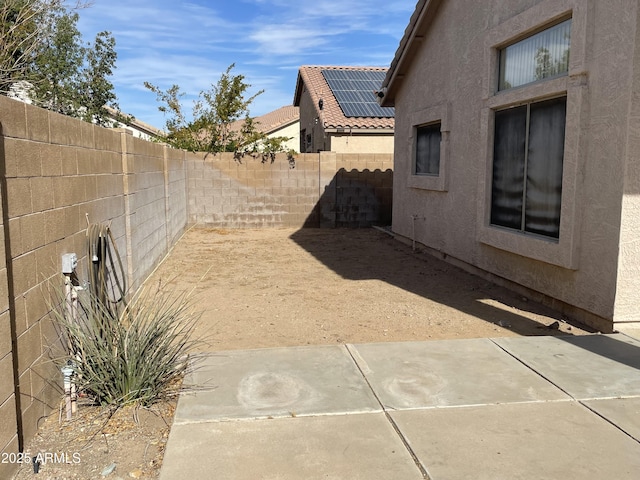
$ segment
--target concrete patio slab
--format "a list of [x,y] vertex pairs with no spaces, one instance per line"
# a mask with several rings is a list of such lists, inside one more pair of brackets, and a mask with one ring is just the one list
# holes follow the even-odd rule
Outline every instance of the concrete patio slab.
[[522,402],[569,400],[568,396],[523,365],[488,339],[470,339],[464,340],[353,345],[348,346],[359,366],[386,409],[401,409]]
[[492,340],[524,363],[576,399],[589,399],[640,396],[640,341],[621,334],[607,335],[501,338]]
[[559,402],[397,411],[390,414],[429,475],[430,480],[488,480],[551,479],[576,480],[599,479],[636,480],[640,469],[640,444],[624,433],[577,402]]
[[425,471],[430,480],[491,480],[544,479],[583,480],[609,478],[619,480],[636,479],[640,468],[640,394],[638,341],[622,335],[597,335],[573,338],[531,337],[286,348],[222,352],[205,356],[201,368],[190,376],[189,383],[210,388],[180,397],[164,458],[160,480],[177,478],[282,479],[360,479],[421,479]]
[[160,480],[172,480],[180,478],[246,480],[264,479],[295,480],[331,479],[422,480],[423,476],[383,413],[363,414],[206,423],[172,426],[170,445],[166,452]]
[[623,431],[640,442],[640,397],[632,398],[597,400],[590,400],[583,403],[615,425]]
[[217,421],[231,419],[371,412],[378,412],[382,409],[344,346],[315,346],[222,352],[206,356],[195,372],[188,376],[184,384],[199,387],[196,392],[181,396],[174,420],[175,424],[202,421]]

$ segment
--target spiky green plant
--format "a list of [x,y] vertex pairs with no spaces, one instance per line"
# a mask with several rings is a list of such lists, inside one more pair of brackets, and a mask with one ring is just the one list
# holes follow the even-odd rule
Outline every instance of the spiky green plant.
[[186,361],[188,354],[203,343],[203,339],[194,337],[194,330],[200,315],[194,309],[190,298],[185,295],[171,296],[159,289],[144,288],[114,315],[113,310],[92,298],[90,291],[81,292],[77,318],[69,318],[65,299],[58,303],[61,307],[52,310],[69,352],[61,360],[73,364],[75,381],[78,389],[94,399],[97,404],[120,407],[128,404],[149,405],[174,394],[179,390],[180,379],[194,363]]

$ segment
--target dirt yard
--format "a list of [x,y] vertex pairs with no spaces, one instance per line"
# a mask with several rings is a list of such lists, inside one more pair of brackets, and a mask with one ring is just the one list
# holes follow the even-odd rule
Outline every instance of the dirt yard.
[[[208,337],[208,351],[306,345],[404,341],[529,335],[585,334],[586,330],[567,322],[555,312],[421,252],[413,252],[410,247],[375,229],[347,230],[286,229],[230,230],[195,228],[188,231],[146,283],[150,289],[159,284],[176,292],[193,293],[202,315],[198,333]],[[126,408],[109,421],[97,409],[86,408],[71,424],[59,423],[57,411],[46,420],[28,450],[33,454],[40,452],[67,452],[71,462],[45,464],[36,478],[30,465],[23,465],[15,479],[157,478],[174,405],[159,405],[154,413],[138,412],[140,423],[133,422],[135,411]],[[100,473],[114,463],[115,470],[103,478]],[[74,464],[72,452],[80,454],[80,462]]]
[[[434,258],[426,253],[414,252],[410,247],[375,229],[304,229],[234,230],[192,229],[182,239],[150,279],[148,285],[161,281],[177,291],[193,291],[203,312],[200,332],[209,336],[210,350],[242,349],[316,344],[379,342],[566,333],[581,333],[580,329],[568,324],[555,312]],[[560,329],[544,328],[559,321]]]

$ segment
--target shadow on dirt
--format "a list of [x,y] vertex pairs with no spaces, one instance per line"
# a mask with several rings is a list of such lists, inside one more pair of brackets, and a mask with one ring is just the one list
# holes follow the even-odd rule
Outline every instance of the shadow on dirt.
[[[292,240],[329,268],[344,278],[351,280],[362,280],[377,279],[480,319],[508,329],[520,335],[571,335],[571,327],[560,313],[525,298],[507,289],[489,282],[425,253],[413,252],[411,248],[377,229],[312,229],[304,228],[291,235]],[[525,316],[519,312],[543,316],[544,324]],[[377,237],[375,242],[362,241],[372,235]],[[587,329],[584,325],[575,325],[582,329]],[[366,245],[373,245],[372,249]]]
[[354,228],[375,225],[387,225],[391,223],[393,171],[389,169],[383,171],[379,169],[373,170],[347,170],[341,167],[326,187],[320,198],[305,223],[305,227],[319,227],[324,228],[347,227]]

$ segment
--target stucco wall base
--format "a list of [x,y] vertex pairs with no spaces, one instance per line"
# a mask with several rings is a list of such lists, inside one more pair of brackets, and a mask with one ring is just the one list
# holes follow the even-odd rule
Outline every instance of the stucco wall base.
[[[506,288],[530,300],[541,304],[561,313],[567,322],[586,329],[604,333],[612,333],[620,330],[619,325],[624,325],[628,328],[636,327],[636,334],[640,335],[640,323],[614,324],[612,320],[605,318],[532,289],[487,271],[416,241],[415,243],[416,251],[427,254],[444,261],[461,269],[499,286]],[[406,244],[413,246],[414,240],[393,231],[394,238]]]
[[640,323],[636,322],[619,322],[615,324],[615,331],[621,333],[625,334],[636,339],[640,339]]

